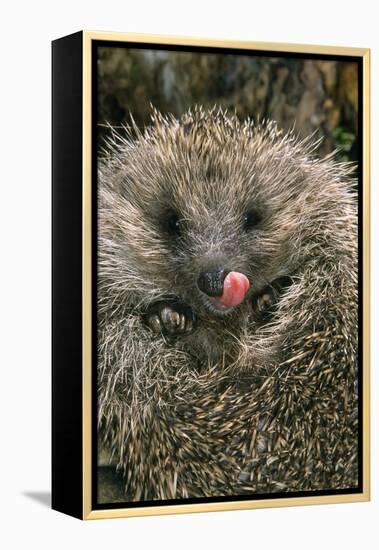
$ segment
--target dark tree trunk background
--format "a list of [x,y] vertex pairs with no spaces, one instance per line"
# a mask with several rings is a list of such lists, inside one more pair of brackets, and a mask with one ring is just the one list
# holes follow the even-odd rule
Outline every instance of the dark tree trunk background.
[[284,129],[294,128],[299,135],[304,137],[316,131],[316,135],[324,138],[319,150],[321,157],[339,147],[341,157],[347,160],[357,160],[356,146],[358,98],[358,70],[356,62],[309,60],[279,57],[259,57],[113,48],[101,47],[99,51],[99,77],[98,81],[100,138],[107,133],[103,126],[108,122],[116,126],[129,121],[131,114],[139,126],[148,124],[152,105],[163,112],[170,112],[178,116],[194,103],[209,107],[216,104],[236,111],[239,117],[266,118],[274,119]]

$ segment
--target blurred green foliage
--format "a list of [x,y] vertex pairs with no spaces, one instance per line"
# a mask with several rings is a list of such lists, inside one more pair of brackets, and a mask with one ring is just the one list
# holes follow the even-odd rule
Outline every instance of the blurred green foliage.
[[335,139],[337,147],[340,152],[340,158],[345,161],[351,160],[352,153],[352,149],[354,145],[356,140],[355,135],[351,132],[341,127],[337,127],[333,132],[333,135]]

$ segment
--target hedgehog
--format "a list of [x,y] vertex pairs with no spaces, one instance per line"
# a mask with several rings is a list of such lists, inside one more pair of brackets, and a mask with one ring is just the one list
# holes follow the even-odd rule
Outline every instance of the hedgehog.
[[337,161],[335,152],[321,159],[317,157],[318,141],[312,136],[300,139],[294,132],[281,130],[274,121],[243,120],[217,107],[207,110],[197,105],[179,118],[153,110],[150,124],[141,130],[133,123],[119,131],[113,129],[98,166],[98,412],[99,472],[111,467],[112,477],[99,475],[99,502],[119,502],[238,496],[356,488],[359,483],[357,324],[357,204],[353,164]]

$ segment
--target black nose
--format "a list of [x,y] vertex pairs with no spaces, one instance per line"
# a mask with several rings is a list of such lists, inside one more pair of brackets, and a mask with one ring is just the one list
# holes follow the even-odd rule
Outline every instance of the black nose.
[[223,286],[224,280],[227,274],[227,270],[219,270],[215,271],[205,272],[200,273],[197,283],[200,290],[209,296],[221,296],[223,293]]

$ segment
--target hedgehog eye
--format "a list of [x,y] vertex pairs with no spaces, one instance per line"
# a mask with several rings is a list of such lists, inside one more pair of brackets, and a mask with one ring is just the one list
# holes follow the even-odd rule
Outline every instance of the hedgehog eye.
[[259,212],[253,209],[246,212],[243,219],[244,229],[247,230],[251,229],[258,225],[261,220],[261,216]]
[[178,235],[180,232],[180,221],[178,213],[172,210],[171,210],[166,213],[164,222],[167,232],[171,235]]

